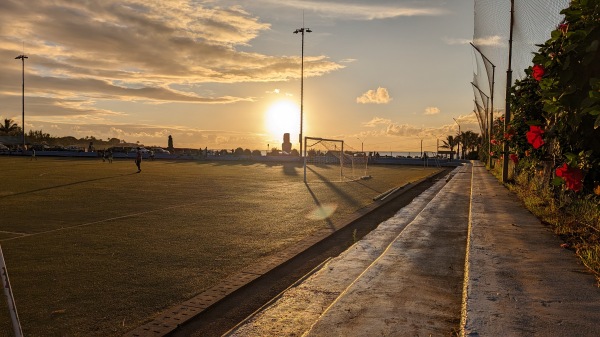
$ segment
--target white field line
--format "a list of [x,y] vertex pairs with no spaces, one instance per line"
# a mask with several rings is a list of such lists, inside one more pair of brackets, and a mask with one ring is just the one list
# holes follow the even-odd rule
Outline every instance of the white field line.
[[139,212],[121,216],[110,218],[82,224],[71,226],[40,232],[28,234],[22,233],[13,233],[15,234],[19,234],[22,236],[17,237],[2,239],[0,242],[19,239],[45,234],[57,232],[66,230],[88,226],[122,219],[129,218],[152,213],[181,207],[185,207],[198,204],[199,203],[190,203],[188,204],[184,204],[176,205],[158,209],[151,210],[149,211]]

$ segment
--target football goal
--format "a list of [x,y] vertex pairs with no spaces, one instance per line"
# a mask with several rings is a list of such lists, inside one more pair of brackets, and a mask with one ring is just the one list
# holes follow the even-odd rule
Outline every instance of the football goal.
[[370,178],[368,174],[368,158],[364,152],[360,152],[345,144],[343,140],[318,138],[314,137],[304,137],[304,183],[317,182],[335,182],[352,181]]

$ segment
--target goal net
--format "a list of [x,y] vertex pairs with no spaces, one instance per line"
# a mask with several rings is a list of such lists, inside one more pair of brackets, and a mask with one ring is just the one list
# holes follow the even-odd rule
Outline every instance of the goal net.
[[304,182],[336,182],[351,181],[370,178],[368,174],[368,158],[366,154],[351,147],[345,144],[343,140],[329,139],[310,137],[305,137],[304,142]]

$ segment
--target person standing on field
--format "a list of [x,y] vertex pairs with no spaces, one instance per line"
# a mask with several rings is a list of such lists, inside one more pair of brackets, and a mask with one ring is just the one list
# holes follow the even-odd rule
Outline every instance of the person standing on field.
[[141,168],[142,154],[140,147],[137,147],[135,163],[138,169],[137,173],[139,173],[141,172]]

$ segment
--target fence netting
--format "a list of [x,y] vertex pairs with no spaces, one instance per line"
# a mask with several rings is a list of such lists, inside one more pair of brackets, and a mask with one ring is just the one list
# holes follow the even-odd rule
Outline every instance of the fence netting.
[[[507,78],[506,73],[508,66],[508,44],[510,29],[511,0],[474,0],[474,29],[473,44],[480,52],[473,48],[475,112],[479,120],[489,123],[486,117],[491,111],[491,102],[486,101],[493,97],[493,110],[494,118],[502,114],[505,109],[506,82]],[[530,67],[534,52],[538,50],[537,44],[541,44],[550,38],[550,32],[560,24],[563,18],[559,11],[569,6],[569,0],[514,0],[514,14],[512,60],[512,82],[525,76],[524,69]],[[492,86],[494,90],[492,97]]]

